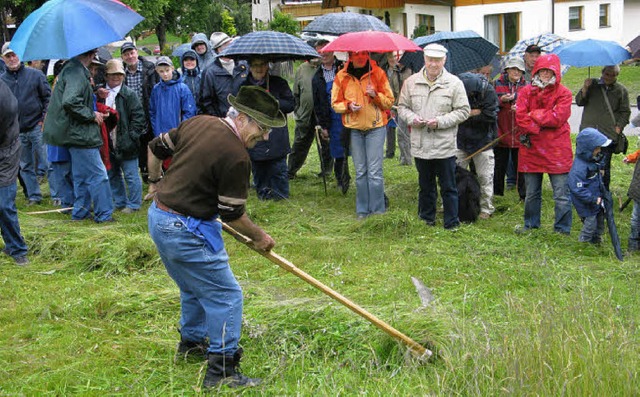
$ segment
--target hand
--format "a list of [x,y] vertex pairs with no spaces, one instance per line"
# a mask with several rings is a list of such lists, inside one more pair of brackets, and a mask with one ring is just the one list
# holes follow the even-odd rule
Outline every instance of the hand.
[[583,90],[585,91],[589,88],[593,81],[591,78],[586,78],[583,85]]
[[436,118],[433,118],[426,121],[428,129],[437,129],[438,125],[438,122]]
[[372,86],[367,86],[366,93],[368,95],[372,98],[375,98],[377,96],[376,92]]
[[353,102],[349,103],[349,109],[353,112],[358,112],[362,107],[362,106]]
[[95,116],[95,121],[98,125],[102,125],[104,121],[104,118],[108,116],[108,113],[101,113],[96,111],[94,112]]
[[621,127],[617,126],[615,128],[616,135],[617,134],[619,135],[622,131]]
[[624,164],[629,164],[629,160],[628,157],[625,156],[622,161],[623,161]]
[[155,197],[156,193],[156,184],[154,183],[149,183],[149,187],[148,192],[144,197],[144,200],[147,201],[151,200]]
[[481,114],[481,110],[479,109],[471,109],[470,112],[470,116],[476,116]]
[[412,126],[421,128],[425,126],[426,126],[426,121],[419,116],[416,116],[411,124]]
[[109,91],[106,89],[101,87],[96,91],[96,95],[100,98],[102,99],[106,99],[108,97]]
[[322,129],[321,136],[322,139],[325,140],[329,140],[329,133],[328,129]]
[[597,199],[597,205],[600,205],[602,203],[602,199],[603,198],[599,197]]
[[254,248],[263,251],[269,251],[275,246],[275,242],[271,236],[265,233],[263,233],[263,237],[259,240],[255,240],[251,242]]

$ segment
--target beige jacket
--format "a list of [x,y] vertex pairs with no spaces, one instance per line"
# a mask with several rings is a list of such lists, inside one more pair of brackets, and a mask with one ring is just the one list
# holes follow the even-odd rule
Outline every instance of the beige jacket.
[[457,126],[468,118],[470,109],[465,89],[461,80],[444,70],[432,87],[426,81],[424,68],[407,79],[402,88],[398,105],[398,115],[410,125],[417,116],[425,120],[436,117],[438,124],[437,130],[430,130],[426,127],[411,127],[411,152],[412,156],[423,159],[442,159],[455,156],[457,151],[456,141],[457,131]]

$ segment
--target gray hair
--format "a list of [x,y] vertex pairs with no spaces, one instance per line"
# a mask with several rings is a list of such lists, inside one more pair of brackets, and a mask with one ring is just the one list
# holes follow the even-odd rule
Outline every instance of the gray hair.
[[227,117],[231,118],[232,119],[236,119],[240,113],[239,111],[232,106],[230,106],[227,112]]
[[610,65],[603,67],[602,72],[603,73],[607,70],[611,70],[618,74],[620,73],[620,66],[618,65]]

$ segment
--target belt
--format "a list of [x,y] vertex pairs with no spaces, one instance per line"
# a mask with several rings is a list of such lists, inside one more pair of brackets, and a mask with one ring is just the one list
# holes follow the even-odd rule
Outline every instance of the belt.
[[176,211],[165,205],[156,198],[158,197],[154,198],[154,202],[156,203],[157,208],[158,208],[163,211],[173,214],[182,216],[186,216],[185,215]]

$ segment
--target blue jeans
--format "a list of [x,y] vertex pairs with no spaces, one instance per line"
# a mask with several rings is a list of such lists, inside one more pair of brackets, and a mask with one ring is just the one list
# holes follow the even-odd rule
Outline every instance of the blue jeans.
[[436,178],[438,179],[444,210],[444,228],[452,228],[456,227],[460,224],[458,216],[458,192],[455,178],[456,160],[456,156],[443,159],[428,159],[415,158],[416,168],[418,172],[419,182],[418,211],[419,217],[430,224],[435,224],[437,197]]
[[62,207],[68,208],[74,205],[75,198],[74,193],[73,181],[71,167],[71,162],[67,161],[63,162],[51,162],[51,171],[49,177],[49,182],[52,192],[55,190],[55,195],[52,193],[52,199],[60,199]]
[[46,162],[46,156],[42,159],[42,132],[39,126],[30,131],[19,134],[22,146],[20,162],[20,173],[21,177],[24,182],[27,192],[28,200],[40,202],[42,199],[42,194],[37,179],[37,169],[42,161]]
[[601,242],[604,231],[604,211],[602,208],[597,215],[586,217],[583,220],[583,226],[579,238],[579,242],[586,242],[597,243]]
[[16,198],[17,186],[15,182],[7,186],[0,187],[0,231],[5,244],[5,252],[13,258],[24,257],[27,253],[27,246],[21,234],[15,201]]
[[228,255],[224,247],[216,253],[202,240],[187,230],[185,223],[186,218],[160,210],[153,202],[148,211],[148,229],[168,273],[180,289],[181,312],[180,331],[183,338],[190,341],[200,341],[208,337],[210,341],[209,353],[232,355],[238,348],[238,343],[241,333],[241,329],[243,302],[242,291],[231,270],[228,261]]
[[[553,191],[553,197],[555,204],[555,212],[554,231],[566,234],[570,234],[572,222],[572,208],[567,181],[568,179],[568,174],[549,174],[550,179]],[[524,173],[526,188],[526,193],[524,213],[524,229],[540,228],[541,218],[542,196],[542,187],[543,173]]]
[[286,157],[278,159],[261,161],[252,161],[252,171],[257,193],[259,199],[264,200],[279,200],[289,198],[289,185],[288,170],[286,161]]
[[142,201],[142,181],[139,172],[137,158],[129,160],[118,161],[111,157],[111,168],[108,173],[111,190],[116,208],[122,208],[126,207],[136,210],[140,209]]
[[358,215],[365,216],[373,214],[380,214],[385,212],[384,195],[384,184],[382,164],[383,164],[384,145],[386,134],[386,127],[381,127],[370,130],[365,133],[359,130],[352,129],[350,139],[350,153],[352,156],[355,170],[356,200],[356,211]]
[[91,216],[90,212],[92,208],[95,222],[102,222],[110,220],[113,210],[113,202],[106,169],[102,161],[98,148],[84,148],[70,147],[71,162],[75,199],[72,214],[72,219],[77,220],[87,219]]

